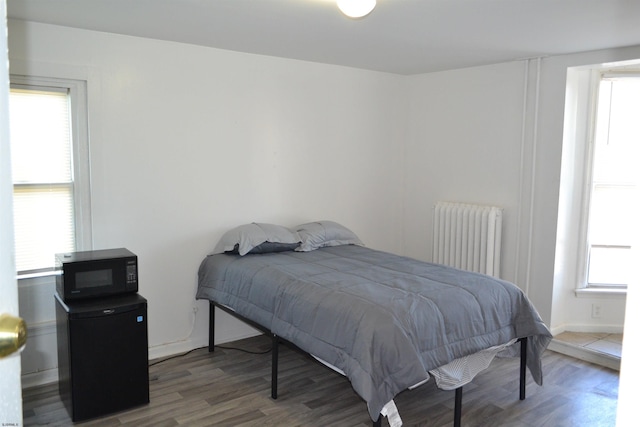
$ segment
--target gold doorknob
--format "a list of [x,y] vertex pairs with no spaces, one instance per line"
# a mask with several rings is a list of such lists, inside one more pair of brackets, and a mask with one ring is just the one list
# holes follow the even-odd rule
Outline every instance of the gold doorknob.
[[27,336],[27,331],[26,324],[22,318],[17,317],[7,314],[2,314],[0,317],[0,358],[3,358],[22,349],[26,342]]

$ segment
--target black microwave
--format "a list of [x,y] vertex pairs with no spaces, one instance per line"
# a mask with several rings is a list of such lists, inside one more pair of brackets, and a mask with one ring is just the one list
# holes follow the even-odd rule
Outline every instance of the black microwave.
[[111,249],[55,254],[56,288],[58,294],[65,302],[79,299],[96,298],[138,292],[138,275],[137,256],[125,248]]

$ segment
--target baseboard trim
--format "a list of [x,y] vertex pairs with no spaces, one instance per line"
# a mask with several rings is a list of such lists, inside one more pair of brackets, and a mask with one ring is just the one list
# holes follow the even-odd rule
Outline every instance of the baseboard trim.
[[562,324],[564,325],[557,326],[550,328],[551,333],[555,336],[561,334],[559,333],[570,331],[570,332],[591,333],[600,333],[619,334],[623,333],[624,329],[624,325],[603,325],[581,324]]
[[[195,349],[208,346],[208,336],[203,337],[191,338],[185,340],[153,346],[148,349],[150,362],[157,359],[179,355]],[[56,366],[53,368],[28,373],[21,375],[22,387],[24,389],[49,384],[58,381],[58,370]],[[215,344],[220,344],[248,338],[262,333],[244,327],[220,333],[217,334]],[[55,334],[55,323],[52,328],[50,324],[46,324],[32,329],[37,331],[33,336],[42,335]]]
[[554,339],[549,344],[548,349],[563,354],[582,360],[602,366],[615,370],[620,371],[620,359],[597,351],[591,350]]
[[25,389],[50,384],[58,381],[58,369],[56,368],[26,374],[22,375],[21,380],[22,388]]

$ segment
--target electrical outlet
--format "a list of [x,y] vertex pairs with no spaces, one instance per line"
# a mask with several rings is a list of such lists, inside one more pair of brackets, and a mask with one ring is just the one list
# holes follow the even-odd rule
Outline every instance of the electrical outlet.
[[591,317],[594,318],[601,318],[602,310],[602,308],[600,304],[592,304],[592,310]]

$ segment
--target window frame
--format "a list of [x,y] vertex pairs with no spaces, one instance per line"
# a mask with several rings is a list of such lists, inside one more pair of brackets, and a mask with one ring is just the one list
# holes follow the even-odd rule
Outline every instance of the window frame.
[[[87,81],[61,78],[45,77],[10,74],[10,87],[31,90],[37,90],[68,91],[71,119],[72,188],[74,216],[75,250],[79,251],[92,249],[91,183],[90,171],[89,129],[88,114]],[[17,280],[56,275],[52,268],[47,268],[41,270],[17,272]]]
[[594,167],[596,152],[596,138],[599,126],[598,113],[601,81],[607,78],[640,78],[640,69],[595,69],[590,70],[589,83],[589,102],[586,127],[587,141],[586,157],[582,193],[581,221],[580,221],[578,245],[579,250],[578,267],[578,281],[576,290],[626,292],[627,284],[589,283],[590,244],[589,239],[589,227],[591,216],[592,195],[598,183],[594,183]]

